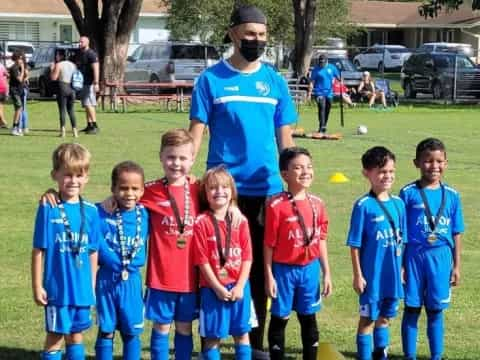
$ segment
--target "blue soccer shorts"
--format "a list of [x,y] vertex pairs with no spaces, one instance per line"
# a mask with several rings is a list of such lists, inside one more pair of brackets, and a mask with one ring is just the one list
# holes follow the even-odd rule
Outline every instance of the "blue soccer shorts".
[[96,297],[97,301],[97,319],[100,331],[104,333],[112,333],[118,329],[122,334],[135,335],[142,333],[144,328],[144,322],[143,320],[144,310],[141,273],[137,272],[130,273],[128,280],[122,280],[119,274],[115,274],[110,271],[102,271],[102,268],[97,275]]
[[92,323],[91,316],[91,310],[90,306],[83,306],[79,307],[75,306],[65,306],[47,305],[45,308],[45,328],[47,332],[62,334],[68,334],[79,333],[86,330],[91,327]]
[[397,316],[399,305],[399,299],[393,298],[388,298],[378,301],[364,304],[360,304],[359,313],[361,317],[368,318],[375,322],[379,317],[388,318],[386,319],[394,318]]
[[317,259],[306,265],[292,265],[277,263],[272,263],[272,271],[277,287],[277,297],[272,300],[271,309],[271,313],[278,317],[288,317],[293,309],[299,314],[304,315],[309,315],[318,312],[321,308],[321,299],[319,279],[321,275],[320,263]]
[[[250,332],[252,325],[252,305],[250,285],[247,280],[244,289],[243,299],[235,301],[226,301],[220,300],[212,289],[204,287],[200,291],[200,316],[199,321],[201,337],[210,338],[222,339],[230,336],[240,336]],[[229,290],[233,288],[234,284],[230,284],[225,287]]]
[[191,322],[198,317],[198,294],[194,292],[186,293],[165,291],[151,288],[148,288],[147,291],[145,301],[146,310],[145,317],[155,323],[162,324],[169,324],[174,321],[183,322]]
[[407,247],[404,260],[405,272],[405,305],[412,307],[421,307],[423,304],[429,310],[442,310],[448,308],[451,296],[450,285],[450,279],[453,266],[453,257],[452,250],[448,245],[426,248],[412,247]]

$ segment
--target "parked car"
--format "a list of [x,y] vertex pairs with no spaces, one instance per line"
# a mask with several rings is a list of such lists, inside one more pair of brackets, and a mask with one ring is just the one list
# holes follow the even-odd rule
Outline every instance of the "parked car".
[[28,42],[18,41],[0,41],[0,58],[4,61],[6,68],[10,67],[13,63],[11,59],[14,52],[19,51],[24,53],[28,62],[31,58],[34,51],[34,47],[32,43]]
[[77,55],[80,48],[72,46],[57,45],[53,44],[39,47],[36,49],[29,63],[30,68],[29,79],[29,87],[31,92],[39,92],[40,96],[45,97],[51,97],[57,92],[58,82],[50,80],[50,66],[55,60],[55,54],[58,49],[65,49],[67,58],[75,58]]
[[460,54],[444,52],[425,52],[423,53],[414,53],[405,63],[401,72],[401,85],[404,90],[404,96],[407,98],[415,98],[417,93],[423,93],[432,94],[435,99],[447,98],[451,97],[454,89],[454,85],[455,69],[457,69],[456,82],[456,91],[457,95],[472,95],[480,98],[480,68],[471,61],[467,56]]
[[354,64],[360,69],[376,69],[381,72],[387,70],[400,69],[405,61],[410,57],[411,51],[403,45],[375,45],[355,56],[353,60]]
[[[198,43],[155,42],[139,46],[132,55],[127,58],[128,62],[125,73],[125,81],[132,82],[146,83],[163,82],[171,82],[177,80],[184,80],[193,81],[207,67],[219,61],[220,57],[215,47]],[[133,91],[133,88],[129,88],[128,91]]]
[[349,88],[357,88],[362,78],[362,74],[352,62],[346,55],[338,54],[335,52],[320,52],[316,57],[312,57],[311,66],[316,66],[318,63],[318,56],[321,54],[325,54],[327,57],[329,63],[335,65],[341,72],[342,77],[344,80],[344,84]]
[[472,61],[476,62],[476,58],[474,52],[474,50],[471,44],[461,43],[437,42],[431,42],[429,43],[425,43],[418,48],[418,52],[452,52],[462,54],[468,56]]

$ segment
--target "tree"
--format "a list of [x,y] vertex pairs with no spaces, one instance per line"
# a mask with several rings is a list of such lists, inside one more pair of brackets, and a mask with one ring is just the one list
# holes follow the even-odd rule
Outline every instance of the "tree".
[[101,69],[101,79],[112,81],[119,81],[123,80],[130,36],[134,28],[139,16],[143,0],[81,0],[81,7],[78,0],[63,0],[71,14],[78,31],[82,35],[89,36],[91,47],[98,52]]
[[328,36],[344,36],[353,28],[348,25],[348,0],[234,0],[215,2],[208,0],[161,0],[161,5],[169,7],[169,17],[167,21],[167,27],[171,30],[172,38],[176,40],[190,40],[195,34],[199,36],[201,41],[220,45],[227,29],[230,14],[233,8],[241,4],[249,4],[256,5],[264,11],[268,19],[269,39],[269,44],[281,44],[295,48],[294,71],[302,76],[308,69],[312,51],[312,46],[319,43]]

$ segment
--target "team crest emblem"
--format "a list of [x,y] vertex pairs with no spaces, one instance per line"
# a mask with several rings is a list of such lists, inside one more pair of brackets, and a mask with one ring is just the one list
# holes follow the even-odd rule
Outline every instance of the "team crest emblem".
[[267,96],[270,92],[270,88],[268,84],[264,82],[261,81],[257,81],[256,84],[256,89],[259,93],[259,94],[263,96]]

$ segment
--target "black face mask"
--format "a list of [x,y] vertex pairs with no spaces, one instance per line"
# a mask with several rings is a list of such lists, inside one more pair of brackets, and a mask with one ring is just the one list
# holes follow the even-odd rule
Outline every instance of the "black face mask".
[[258,59],[263,53],[265,49],[266,45],[266,41],[241,39],[240,52],[244,59],[248,61],[248,62],[252,62]]

